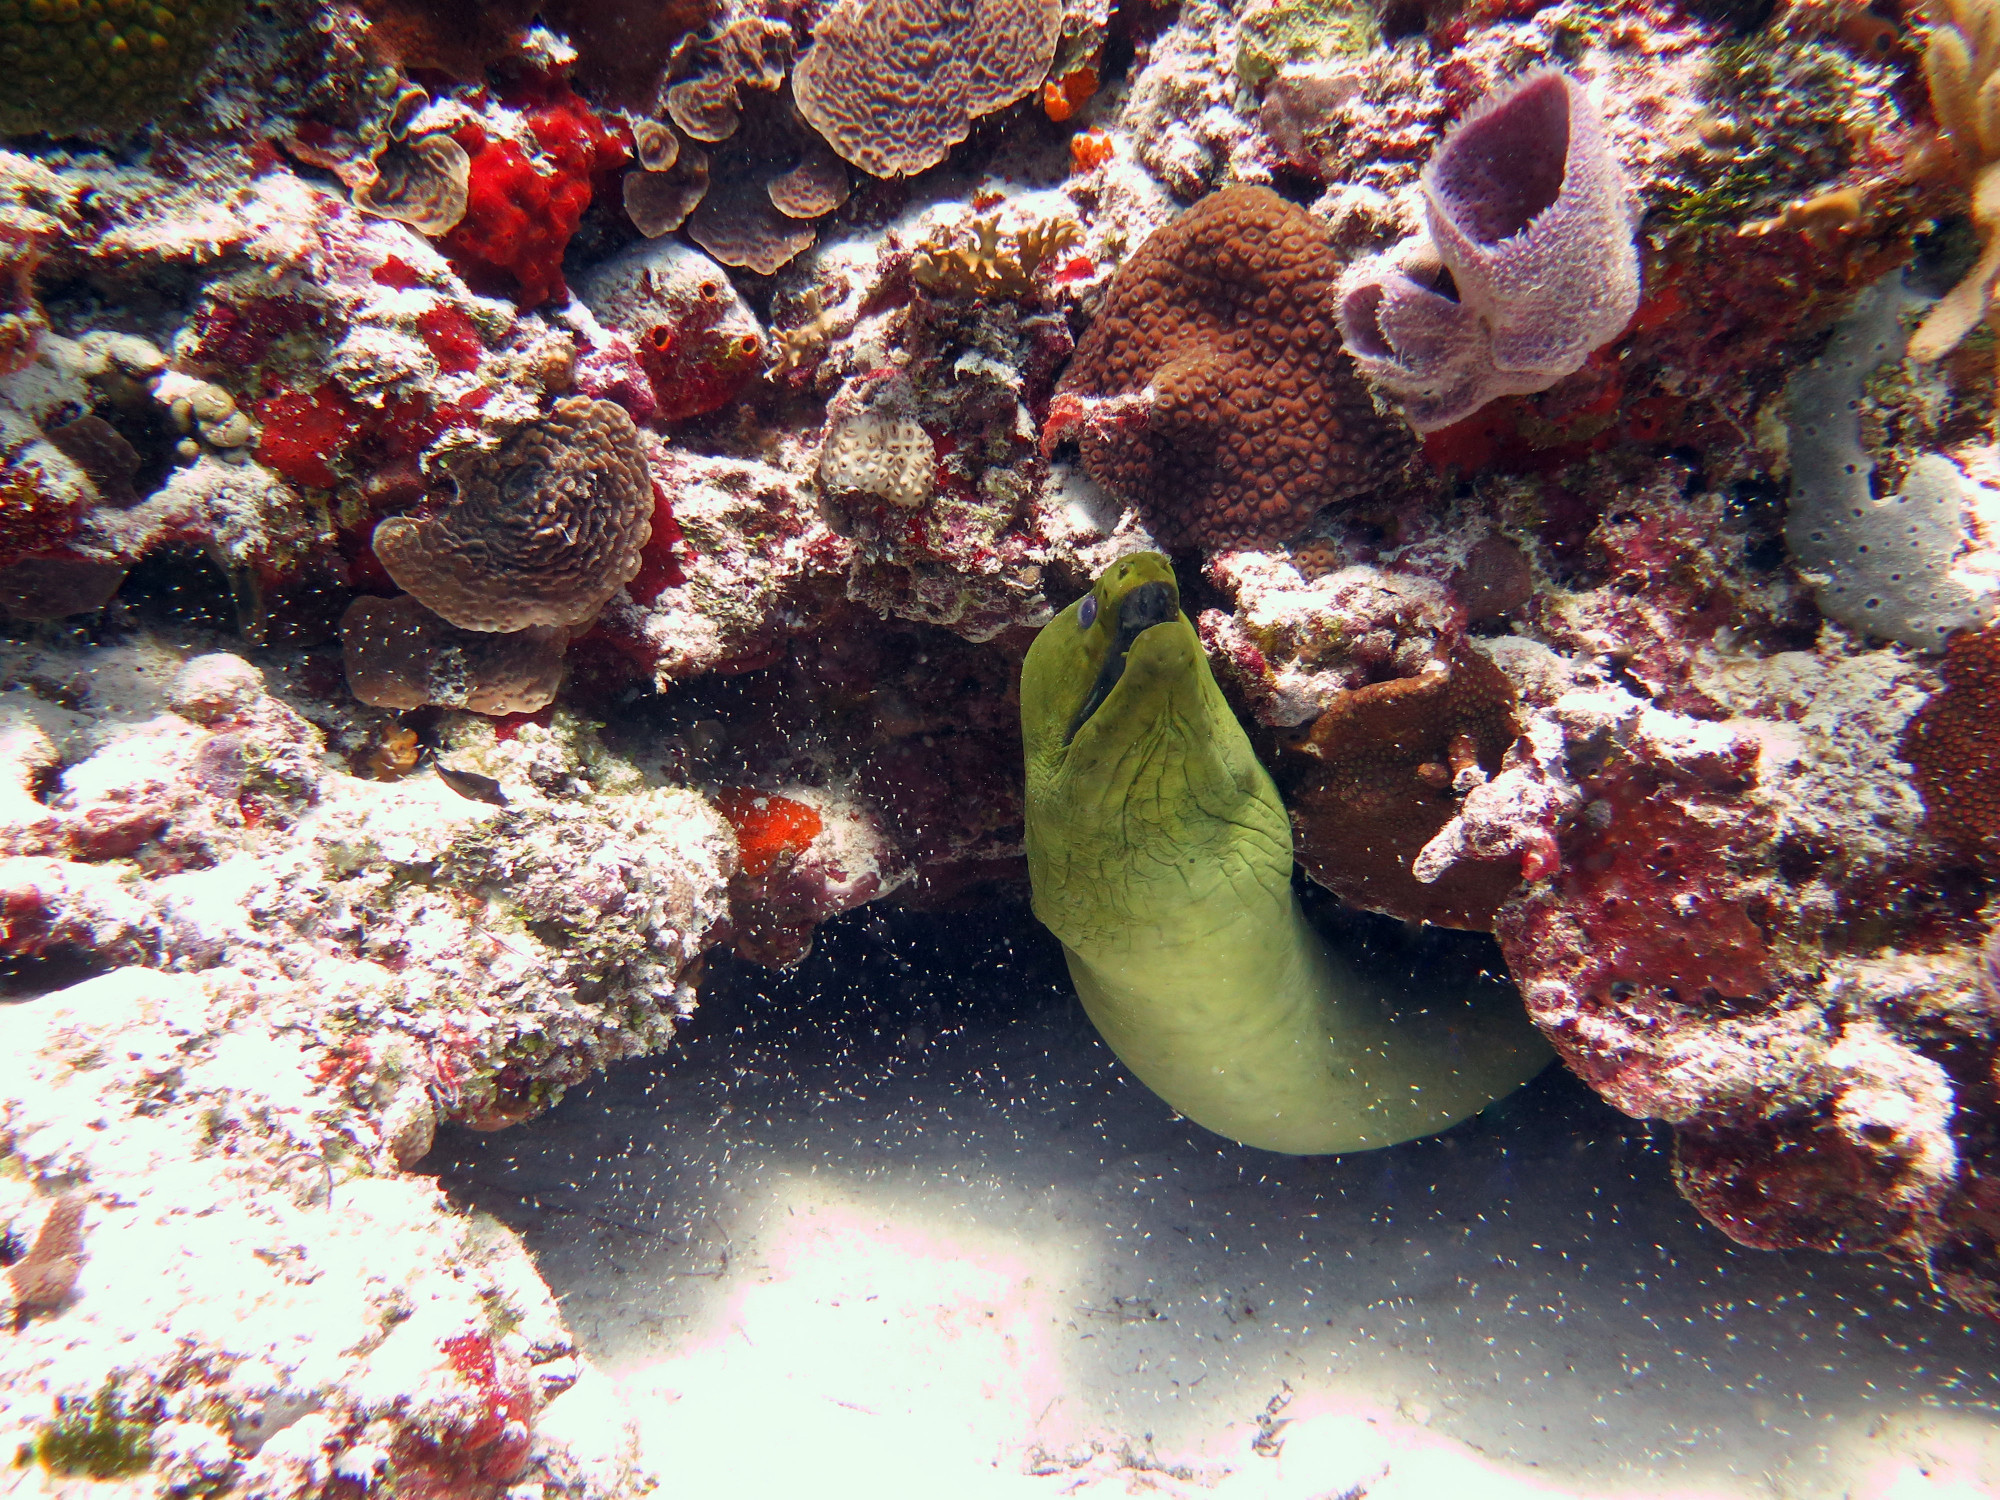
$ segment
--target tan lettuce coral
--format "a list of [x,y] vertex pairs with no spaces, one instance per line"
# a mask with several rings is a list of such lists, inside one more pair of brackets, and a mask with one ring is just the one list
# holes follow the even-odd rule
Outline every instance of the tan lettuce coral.
[[801,113],[845,160],[879,177],[908,177],[938,164],[968,135],[972,122],[1028,95],[1045,79],[1054,58],[1062,21],[1060,0],[983,0],[947,5],[931,0],[841,0],[815,28],[813,44],[794,68],[793,89]]
[[458,495],[436,514],[386,519],[375,529],[373,549],[393,580],[432,611],[464,630],[500,632],[540,625],[565,626],[589,621],[640,567],[640,553],[651,534],[653,489],[637,429],[623,409],[599,399],[565,398],[545,417],[519,427],[493,452],[472,452],[451,464]]

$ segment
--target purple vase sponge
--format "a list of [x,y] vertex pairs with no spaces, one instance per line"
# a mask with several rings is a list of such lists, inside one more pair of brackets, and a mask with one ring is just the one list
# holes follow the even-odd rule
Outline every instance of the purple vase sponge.
[[1427,433],[1454,423],[1500,395],[1541,391],[1581,367],[1592,351],[1619,335],[1635,311],[1639,295],[1635,202],[1611,149],[1604,124],[1582,86],[1558,70],[1540,68],[1482,100],[1449,131],[1421,178],[1427,230],[1352,266],[1340,288],[1339,317],[1346,346],[1368,377],[1401,400],[1412,427]]

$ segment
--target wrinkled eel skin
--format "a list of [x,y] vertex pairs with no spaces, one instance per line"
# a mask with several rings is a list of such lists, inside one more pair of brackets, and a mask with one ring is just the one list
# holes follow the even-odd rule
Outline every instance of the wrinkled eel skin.
[[1392,1009],[1327,949],[1305,920],[1292,887],[1292,829],[1276,789],[1217,687],[1165,557],[1142,552],[1122,558],[1038,634],[1024,663],[1021,694],[1026,763],[1026,839],[1036,915],[1063,943],[1071,975],[1087,1013],[1117,1057],[1167,1104],[1215,1133],[1270,1151],[1306,1154],[1376,1149],[1445,1129],[1533,1078],[1552,1055],[1512,994],[1438,995],[1419,1008]]

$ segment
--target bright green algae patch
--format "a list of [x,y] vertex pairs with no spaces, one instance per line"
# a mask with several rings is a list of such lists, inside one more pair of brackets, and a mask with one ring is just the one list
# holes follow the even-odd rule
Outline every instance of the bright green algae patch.
[[40,1432],[33,1446],[33,1457],[51,1471],[109,1481],[145,1471],[153,1462],[152,1422],[131,1413],[114,1382],[106,1385],[87,1403],[77,1399],[59,1399],[56,1420]]

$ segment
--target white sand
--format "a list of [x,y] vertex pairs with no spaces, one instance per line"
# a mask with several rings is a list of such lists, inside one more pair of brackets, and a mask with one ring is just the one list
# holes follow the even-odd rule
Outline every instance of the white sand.
[[548,1120],[496,1137],[453,1136],[426,1166],[524,1231],[578,1336],[636,1406],[649,1455],[674,1498],[850,1494],[888,1497],[1145,1493],[1290,1496],[1689,1495],[1955,1500],[2000,1494],[1999,1338],[1897,1273],[1854,1260],[1741,1251],[1672,1192],[1665,1133],[1627,1121],[1557,1074],[1447,1137],[1365,1156],[1297,1161],[1233,1147],[1175,1118],[1117,1069],[1031,940],[1009,961],[990,923],[964,926],[950,964],[877,915],[836,934],[833,957],[789,983],[723,965],[684,1047],[581,1088]]

